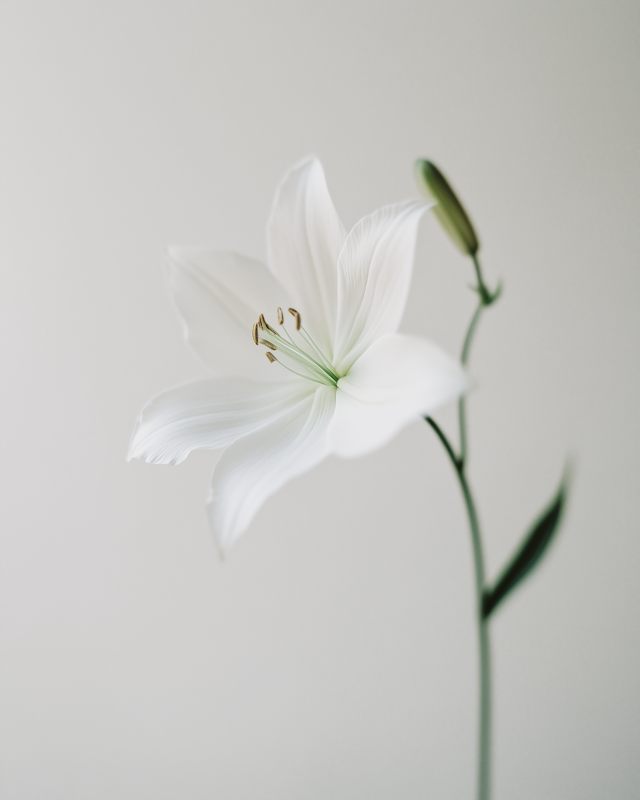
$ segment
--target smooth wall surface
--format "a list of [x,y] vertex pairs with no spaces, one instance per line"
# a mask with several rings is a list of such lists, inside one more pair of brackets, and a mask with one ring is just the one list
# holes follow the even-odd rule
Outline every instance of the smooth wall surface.
[[[478,226],[488,283],[504,281],[504,296],[482,321],[472,359],[470,472],[485,529],[489,574],[494,577],[526,527],[554,491],[568,453],[575,459],[575,486],[565,526],[546,563],[495,616],[495,800],[635,800],[640,794],[639,445],[639,6],[633,2],[141,2],[7,2],[2,10],[2,393],[0,605],[0,796],[9,800],[355,800],[471,799],[475,774],[476,666],[471,557],[465,518],[453,473],[430,429],[417,422],[373,457],[350,461],[330,459],[271,498],[224,564],[218,558],[203,512],[213,456],[198,452],[177,468],[124,462],[134,419],[154,392],[207,373],[187,347],[165,283],[162,255],[167,244],[207,245],[265,258],[264,228],[275,186],[288,166],[312,151],[323,160],[333,200],[347,227],[378,206],[417,195],[411,171],[415,157],[431,157],[450,175]],[[455,354],[473,308],[472,271],[430,217],[422,223],[405,329],[434,339]],[[437,416],[454,433],[454,409]]]

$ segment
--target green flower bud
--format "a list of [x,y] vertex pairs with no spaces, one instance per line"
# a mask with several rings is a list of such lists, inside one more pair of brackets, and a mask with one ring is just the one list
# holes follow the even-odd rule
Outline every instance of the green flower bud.
[[414,171],[417,183],[423,194],[436,200],[437,204],[433,209],[436,216],[456,246],[466,255],[474,256],[479,248],[479,242],[472,224],[462,205],[446,179],[432,162],[425,160],[416,160]]

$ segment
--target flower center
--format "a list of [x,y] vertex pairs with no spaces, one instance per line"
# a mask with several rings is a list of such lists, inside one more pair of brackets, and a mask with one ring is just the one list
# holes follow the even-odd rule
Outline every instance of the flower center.
[[[277,318],[282,334],[268,324],[262,313],[253,327],[252,336],[255,345],[262,345],[267,348],[266,355],[271,364],[276,362],[292,373],[312,381],[326,385],[336,386],[340,376],[336,374],[335,370],[330,360],[302,326],[300,313],[292,308],[287,309],[295,321],[295,339],[287,330],[284,324],[284,315],[282,309],[277,308]],[[291,362],[302,371],[295,369],[274,355],[274,351],[278,351],[287,361]]]

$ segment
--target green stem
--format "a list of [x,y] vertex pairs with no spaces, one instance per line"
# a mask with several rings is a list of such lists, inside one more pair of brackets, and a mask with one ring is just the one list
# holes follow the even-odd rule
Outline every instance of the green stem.
[[480,263],[476,253],[471,255],[474,266],[478,284],[476,288],[483,305],[489,305],[496,300],[500,293],[500,286],[493,294],[489,291],[484,282]]
[[478,290],[482,295],[482,291],[485,287],[484,281],[482,275],[480,263],[476,253],[471,255],[474,266],[478,283]]
[[[458,401],[458,411],[460,438],[460,458],[463,465],[466,463],[467,457],[466,413],[466,399],[463,394]],[[466,365],[468,361],[471,343],[476,327],[485,304],[481,298],[469,325],[465,338],[462,350],[461,359],[461,364]],[[474,264],[478,260],[474,258]]]
[[467,331],[464,342],[461,355],[461,361],[464,366],[468,363],[470,348],[473,335],[483,308],[485,304],[481,300],[472,318]]
[[[483,308],[493,303],[498,297],[500,293],[500,287],[492,294],[487,288],[484,282],[480,263],[476,252],[470,256],[473,262],[477,281],[476,291],[479,296],[479,303],[470,322],[464,341],[461,356],[461,364],[466,365],[469,358],[471,343]],[[463,466],[467,461],[466,401],[465,397],[461,396],[458,402],[458,409],[460,440],[460,458]]]
[[[467,445],[466,412],[465,399],[463,395],[458,401],[458,409],[460,444],[460,455],[457,455],[447,437],[437,423],[430,417],[424,417],[437,435],[444,447],[455,469],[463,495],[470,525],[474,562],[476,597],[476,616],[478,628],[479,663],[479,743],[477,800],[489,800],[490,793],[491,745],[491,678],[490,645],[488,622],[484,615],[485,572],[483,550],[479,522],[474,500],[465,472],[468,450]],[[461,363],[465,366],[468,362],[472,340],[483,308],[493,303],[501,293],[500,285],[493,294],[485,287],[479,260],[474,252],[472,257],[477,280],[476,290],[479,296],[479,302],[466,332],[461,355]]]
[[476,595],[476,612],[478,628],[479,658],[479,693],[480,697],[479,722],[478,788],[477,795],[478,800],[489,800],[490,794],[491,719],[491,686],[490,663],[490,646],[488,622],[483,615],[483,598],[485,582],[484,560],[480,529],[475,503],[466,476],[463,458],[457,456],[447,437],[432,417],[424,418],[435,432],[443,445],[456,471],[466,506],[470,526],[474,560]]

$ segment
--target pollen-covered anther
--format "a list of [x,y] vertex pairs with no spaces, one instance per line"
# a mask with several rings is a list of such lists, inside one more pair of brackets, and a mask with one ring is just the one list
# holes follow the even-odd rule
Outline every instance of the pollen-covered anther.
[[290,314],[294,317],[296,330],[299,331],[301,327],[301,317],[300,313],[296,310],[292,308],[289,308],[288,310]]
[[275,334],[277,333],[267,322],[264,316],[265,315],[261,313],[258,321],[258,325],[261,330],[265,329],[270,331]]
[[[289,313],[294,317],[296,330],[300,333],[301,341],[295,342],[284,325],[284,312],[279,306],[276,310],[279,324],[283,326],[281,333],[268,324],[264,314],[260,314],[252,329],[252,339],[255,344],[265,346],[270,363],[276,361],[285,369],[300,377],[305,378],[316,383],[336,386],[339,379],[328,359],[311,339],[301,324],[301,315],[295,308],[288,309]],[[271,357],[269,351],[281,351],[290,360],[299,366],[302,371],[297,370],[275,357]]]

